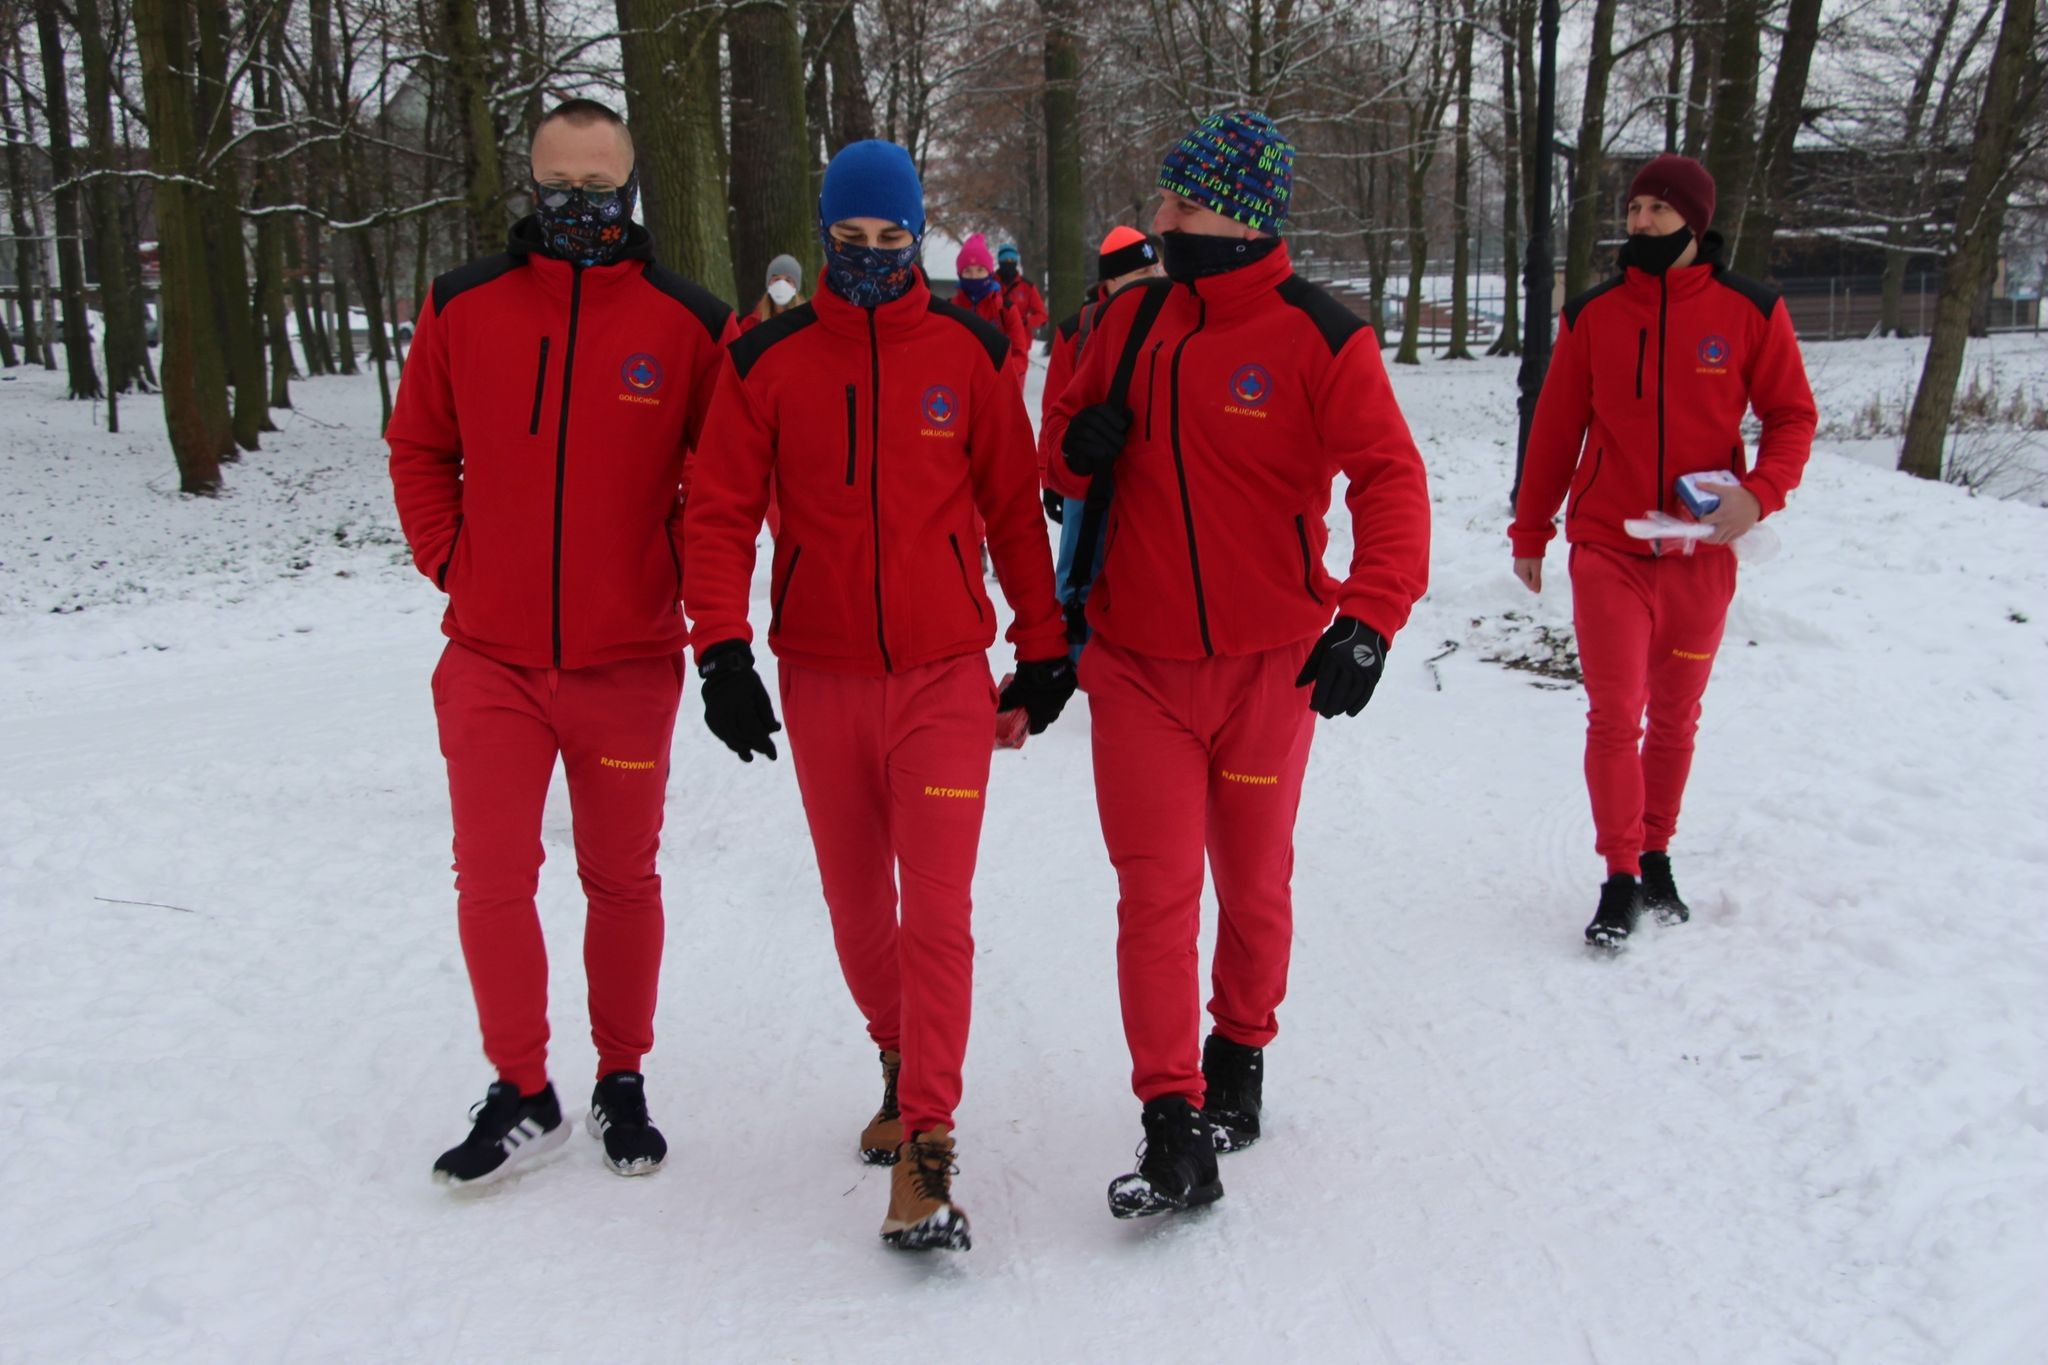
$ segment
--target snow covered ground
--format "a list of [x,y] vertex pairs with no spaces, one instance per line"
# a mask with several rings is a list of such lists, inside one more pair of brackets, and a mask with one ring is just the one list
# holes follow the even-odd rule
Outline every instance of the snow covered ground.
[[[1294,988],[1268,1062],[1268,1140],[1225,1165],[1226,1200],[1203,1217],[1112,1222],[1102,1192],[1139,1137],[1115,1002],[1112,880],[1089,804],[1086,703],[997,767],[978,889],[978,990],[957,1192],[976,1222],[971,1254],[908,1259],[876,1241],[887,1185],[850,1151],[877,1092],[875,1063],[837,973],[789,764],[735,764],[685,697],[664,853],[671,929],[650,1090],[677,1157],[653,1180],[612,1178],[587,1138],[504,1187],[452,1198],[426,1176],[487,1082],[453,928],[445,792],[427,690],[441,601],[404,563],[385,487],[374,377],[295,385],[298,407],[214,502],[177,498],[155,403],[131,401],[113,438],[38,371],[0,379],[0,1342],[0,1361],[457,1358],[493,1355],[756,1360],[1973,1361],[2039,1360],[2048,1305],[2048,511],[1920,483],[1824,449],[1781,519],[1782,554],[1746,571],[1708,707],[1677,866],[1696,916],[1598,962],[1579,943],[1599,875],[1578,767],[1583,703],[1571,684],[1487,660],[1554,654],[1570,618],[1563,575],[1533,600],[1507,574],[1512,363],[1432,364],[1394,376],[1431,468],[1437,517],[1434,582],[1362,719],[1321,723],[1301,822]],[[542,909],[553,942],[557,1082],[579,1116],[590,1071],[566,801],[549,808]],[[1814,350],[1831,424],[1912,375],[1917,347]],[[1998,362],[2043,385],[2048,346],[1997,338]]]

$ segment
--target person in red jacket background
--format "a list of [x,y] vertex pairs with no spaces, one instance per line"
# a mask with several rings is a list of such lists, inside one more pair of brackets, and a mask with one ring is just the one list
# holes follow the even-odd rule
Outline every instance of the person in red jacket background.
[[[1379,683],[1388,644],[1426,588],[1431,515],[1423,463],[1393,396],[1372,330],[1342,305],[1293,273],[1281,230],[1289,200],[1293,149],[1263,114],[1240,112],[1207,118],[1166,155],[1155,222],[1169,281],[1132,285],[1109,299],[1041,437],[1054,489],[1084,499],[1094,478],[1114,477],[1103,562],[1086,610],[1093,633],[1079,667],[1090,701],[1098,814],[1119,883],[1118,980],[1146,1142],[1138,1170],[1111,1184],[1110,1208],[1120,1218],[1185,1208],[1221,1197],[1215,1157],[1259,1136],[1264,1048],[1275,1035],[1291,950],[1293,829],[1316,716],[1358,715]],[[1201,1039],[1197,947],[1205,857],[1214,873],[1219,910],[1208,1040]],[[1341,471],[1354,538],[1348,575],[1337,579],[1323,565],[1332,482]],[[1123,406],[1107,400],[1142,305],[1160,298]]]
[[[1585,766],[1599,853],[1609,871],[1586,939],[1610,950],[1626,942],[1643,907],[1670,923],[1690,915],[1676,888],[1668,854],[1694,749],[1698,717],[1737,576],[1731,544],[1784,504],[1810,454],[1817,414],[1789,314],[1777,294],[1722,267],[1720,235],[1710,232],[1716,185],[1700,162],[1668,153],[1645,164],[1632,181],[1621,274],[1566,303],[1532,425],[1510,534],[1515,575],[1533,592],[1541,590],[1543,558],[1560,505],[1565,511],[1577,641],[1589,703]],[[1715,529],[1695,554],[1672,553],[1673,545],[1630,537],[1623,522],[1655,512],[1680,513],[1677,479],[1710,470],[1739,476],[1739,484],[1717,488],[1720,504],[1701,518]],[[1746,459],[1740,424],[1752,408],[1763,427],[1753,469]]]
[[987,662],[996,616],[979,574],[977,516],[986,520],[995,568],[1015,616],[1008,632],[1019,662],[1000,707],[1025,710],[1033,734],[1055,720],[1074,689],[1039,510],[1029,418],[1008,372],[1014,343],[969,312],[934,300],[916,263],[925,226],[922,189],[908,152],[893,143],[866,140],[844,147],[827,168],[819,208],[827,265],[812,302],[756,329],[732,347],[706,428],[686,524],[691,550],[684,587],[709,728],[741,758],[774,757],[775,714],[754,667],[748,611],[758,529],[772,489],[784,511],[770,576],[768,642],[777,657],[782,706],[842,970],[884,1064],[884,1103],[856,1143],[864,1162],[895,1166],[882,1236],[895,1247],[967,1249],[970,1224],[950,1194],[972,985],[971,892],[999,702]]
[[508,249],[437,278],[422,310],[387,434],[397,511],[416,566],[449,597],[442,628],[449,640],[433,678],[435,710],[449,775],[460,936],[489,1060],[498,1072],[467,1139],[435,1162],[436,1179],[455,1185],[494,1180],[562,1141],[567,1132],[547,1069],[547,963],[536,903],[544,800],[558,758],[567,768],[578,870],[588,903],[584,950],[598,1078],[588,1119],[614,1172],[641,1175],[661,1165],[667,1145],[649,1120],[640,1066],[651,1046],[664,924],[656,857],[686,631],[679,603],[683,571],[680,498],[687,452],[700,430],[726,341],[737,335],[730,308],[654,261],[648,233],[630,221],[637,187],[631,138],[619,116],[595,101],[573,100],[554,108],[535,131],[531,151],[535,212],[513,226]]
[[1029,365],[1030,335],[1020,311],[1009,303],[993,273],[995,264],[982,233],[969,235],[956,256],[957,289],[950,302],[996,326],[1012,344],[1006,367],[1022,394]]
[[1034,338],[1050,319],[1048,310],[1039,288],[1021,272],[1021,253],[1016,245],[1006,242],[996,253],[996,274],[1006,302],[1017,309],[1028,334]]

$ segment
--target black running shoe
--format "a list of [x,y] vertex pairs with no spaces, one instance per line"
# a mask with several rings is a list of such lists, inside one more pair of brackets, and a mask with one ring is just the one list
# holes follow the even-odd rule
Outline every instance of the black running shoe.
[[1689,919],[1689,909],[1676,888],[1668,851],[1644,852],[1641,857],[1642,897],[1644,908],[1652,912],[1660,924],[1686,923]]
[[486,1098],[472,1109],[473,1130],[461,1144],[444,1152],[434,1165],[434,1177],[438,1183],[454,1186],[480,1186],[495,1182],[561,1145],[569,1134],[551,1083],[535,1096],[523,1097],[517,1086],[500,1080],[489,1087]]
[[1107,1190],[1110,1209],[1114,1217],[1126,1219],[1184,1210],[1212,1203],[1222,1197],[1212,1126],[1201,1111],[1180,1096],[1167,1096],[1146,1103],[1142,1116],[1145,1139],[1138,1150],[1139,1170],[1114,1179]]
[[1260,1137],[1260,1115],[1262,1100],[1263,1049],[1236,1043],[1214,1032],[1206,1040],[1202,1061],[1206,1093],[1202,1112],[1212,1125],[1216,1149],[1220,1153],[1240,1150],[1255,1143]]
[[1585,930],[1586,941],[1595,948],[1610,952],[1621,951],[1635,927],[1641,910],[1641,894],[1635,877],[1625,873],[1617,873],[1610,877],[1603,886],[1595,916]]
[[620,1176],[650,1175],[662,1165],[667,1151],[664,1137],[649,1121],[642,1073],[632,1071],[615,1071],[604,1076],[595,1085],[585,1124],[590,1134],[602,1141],[607,1166]]

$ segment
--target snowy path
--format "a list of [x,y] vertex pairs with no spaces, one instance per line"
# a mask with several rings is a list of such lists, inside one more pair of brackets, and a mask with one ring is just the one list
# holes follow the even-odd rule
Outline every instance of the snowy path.
[[[978,1243],[966,1257],[905,1259],[875,1241],[887,1184],[850,1155],[876,1092],[874,1062],[837,974],[788,763],[742,767],[713,744],[685,697],[664,858],[671,921],[651,1097],[679,1157],[651,1181],[611,1178],[586,1139],[506,1187],[452,1199],[425,1177],[486,1080],[453,931],[444,789],[427,695],[439,599],[393,556],[370,380],[300,385],[305,419],[238,470],[218,507],[165,498],[158,414],[131,404],[132,436],[104,437],[35,374],[0,388],[0,1110],[0,1360],[449,1358],[511,1353],[720,1361],[902,1358],[1448,1361],[2011,1361],[2039,1357],[2048,1246],[2048,511],[1967,498],[1823,453],[1783,520],[1784,554],[1746,572],[1708,710],[1677,866],[1696,918],[1600,963],[1577,946],[1598,875],[1578,769],[1582,700],[1480,657],[1569,618],[1562,578],[1534,602],[1505,573],[1510,367],[1491,362],[1396,374],[1438,498],[1435,583],[1364,718],[1320,726],[1301,826],[1294,986],[1269,1063],[1269,1139],[1225,1165],[1226,1200],[1206,1217],[1126,1226],[1107,1217],[1101,1192],[1138,1137],[1113,989],[1113,884],[1089,805],[1085,702],[1020,754],[999,754],[977,898],[978,979],[959,1185]],[[579,1117],[590,1069],[566,803],[555,793],[541,897],[553,953],[557,1082]],[[2013,342],[2012,364],[2048,373],[2048,350]],[[1891,382],[1912,357],[1896,348],[1864,366]]]

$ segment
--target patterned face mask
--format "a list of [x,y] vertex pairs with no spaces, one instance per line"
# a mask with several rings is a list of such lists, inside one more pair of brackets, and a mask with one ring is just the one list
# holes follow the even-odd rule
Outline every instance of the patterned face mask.
[[550,255],[584,266],[607,265],[618,261],[623,251],[637,193],[637,169],[616,189],[567,188],[531,185],[535,210]]
[[963,278],[959,280],[959,288],[969,300],[979,303],[993,296],[1000,289],[1000,282],[993,276],[975,279]]
[[870,308],[881,306],[902,297],[914,282],[921,244],[915,241],[903,248],[891,249],[853,245],[839,241],[826,231],[823,235],[825,249],[826,283],[833,292],[856,306]]

